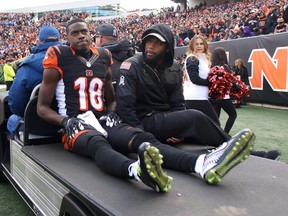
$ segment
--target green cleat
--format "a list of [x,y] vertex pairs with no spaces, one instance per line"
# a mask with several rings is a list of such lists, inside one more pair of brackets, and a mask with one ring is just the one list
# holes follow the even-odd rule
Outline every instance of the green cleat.
[[153,189],[158,192],[167,192],[171,187],[171,182],[173,178],[167,175],[163,170],[161,166],[163,162],[162,158],[163,158],[158,149],[147,142],[143,142],[139,147],[138,152],[138,159],[137,164],[138,162],[137,173],[137,177],[135,177],[136,180],[140,180],[145,184]]
[[255,135],[250,129],[245,129],[240,132],[231,138],[231,139],[224,143],[213,151],[205,156],[202,171],[200,174],[205,181],[209,184],[215,184],[220,183],[225,175],[234,167],[242,162],[248,158],[250,154],[253,149],[253,145],[255,140]]

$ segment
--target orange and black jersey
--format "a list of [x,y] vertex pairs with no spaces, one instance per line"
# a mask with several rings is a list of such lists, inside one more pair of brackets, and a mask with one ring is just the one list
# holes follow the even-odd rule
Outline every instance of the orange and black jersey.
[[106,79],[107,68],[113,64],[112,55],[107,49],[101,48],[97,48],[90,46],[90,49],[92,54],[90,59],[88,60],[80,56],[76,55],[75,51],[69,46],[59,45],[61,46],[50,47],[47,51],[46,55],[43,61],[43,65],[45,69],[50,68],[54,68],[58,70],[60,74],[60,79],[57,85],[56,93],[56,98],[58,105],[60,115],[67,116],[76,116],[89,110],[90,110],[98,117],[103,116],[99,113],[105,112],[106,110],[104,98],[104,86]]

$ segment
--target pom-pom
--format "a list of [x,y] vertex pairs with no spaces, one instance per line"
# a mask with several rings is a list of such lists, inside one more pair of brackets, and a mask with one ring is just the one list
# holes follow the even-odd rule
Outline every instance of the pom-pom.
[[231,88],[230,93],[230,97],[234,98],[235,99],[240,100],[240,98],[247,97],[250,95],[250,87],[243,82],[237,77],[234,76],[234,82],[235,84],[233,85],[237,87]]
[[208,81],[209,81],[211,85],[209,87],[209,96],[214,99],[223,99],[226,94],[228,94],[228,93],[232,86],[232,83],[233,77],[229,72],[225,71],[224,67],[220,66],[214,66],[214,67],[210,69],[210,71],[208,75]]
[[232,75],[229,71],[225,70],[223,66],[214,66],[214,67],[210,69],[210,71],[208,75],[208,81],[210,82],[209,91],[209,96],[214,99],[222,99],[226,96],[224,95],[230,94],[230,96],[236,99],[240,99],[242,97],[246,97],[250,95],[250,91],[249,86],[248,86],[235,76]]

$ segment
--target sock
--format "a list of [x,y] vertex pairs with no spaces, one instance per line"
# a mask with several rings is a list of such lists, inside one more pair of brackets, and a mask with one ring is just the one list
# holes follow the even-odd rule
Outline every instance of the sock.
[[139,165],[140,167],[139,161],[137,161],[135,162],[131,164],[130,164],[128,168],[129,176],[134,178],[134,180],[142,182],[138,175],[138,171]]

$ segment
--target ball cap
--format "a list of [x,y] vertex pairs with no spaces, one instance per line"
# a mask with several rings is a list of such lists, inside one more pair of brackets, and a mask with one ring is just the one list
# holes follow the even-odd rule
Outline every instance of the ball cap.
[[146,35],[142,40],[145,40],[147,37],[152,36],[157,37],[160,41],[165,42],[166,42],[165,38],[161,35],[158,33],[150,33]]
[[96,35],[106,36],[117,37],[118,37],[118,35],[117,30],[115,26],[111,24],[103,24],[96,27]]
[[60,39],[60,34],[58,30],[53,26],[44,26],[40,29],[39,34],[39,38],[40,42],[44,42],[59,41]]

